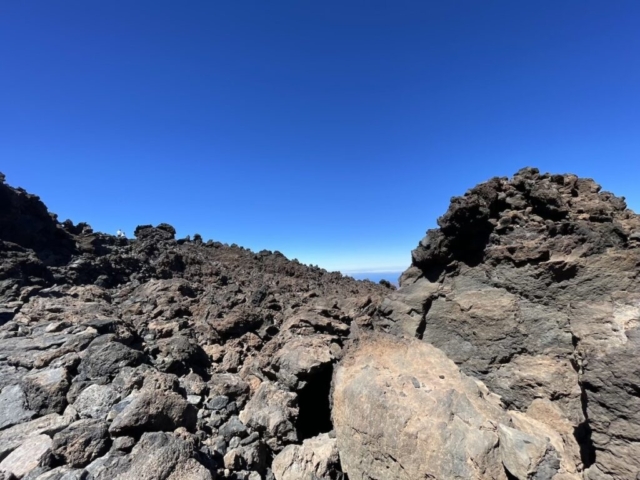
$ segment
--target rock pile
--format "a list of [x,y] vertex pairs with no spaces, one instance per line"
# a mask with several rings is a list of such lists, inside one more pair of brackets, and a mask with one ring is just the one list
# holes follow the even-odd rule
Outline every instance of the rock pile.
[[458,479],[615,480],[640,478],[640,281],[640,218],[625,207],[624,200],[604,191],[591,180],[524,169],[510,179],[495,178],[452,200],[450,208],[412,253],[412,265],[402,276],[399,291],[306,266],[275,252],[256,252],[195,237],[177,240],[170,224],[137,227],[134,241],[93,232],[89,225],[58,221],[35,196],[0,182],[0,479],[58,480],[87,479],[371,480]]
[[0,183],[0,477],[47,480],[96,479],[247,479],[276,478],[303,478],[307,470],[322,478],[340,478],[341,468],[332,431],[330,392],[333,367],[341,358],[352,327],[369,324],[376,307],[389,289],[290,261],[278,252],[255,252],[198,238],[175,240],[175,230],[167,224],[137,227],[134,241],[93,232],[87,224],[59,223],[36,196]]

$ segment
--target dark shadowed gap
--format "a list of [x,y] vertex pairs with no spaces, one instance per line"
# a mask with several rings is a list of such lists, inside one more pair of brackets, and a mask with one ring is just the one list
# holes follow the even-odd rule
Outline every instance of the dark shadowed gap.
[[432,298],[428,298],[423,306],[423,310],[422,317],[418,326],[416,330],[416,338],[422,341],[426,328],[426,322],[427,322],[426,318],[428,313],[431,308],[432,304]]
[[518,480],[518,477],[515,476],[510,473],[506,467],[504,467],[504,470],[507,480]]
[[584,387],[582,387],[581,399],[583,412],[585,419],[581,424],[574,428],[574,437],[575,437],[580,449],[580,454],[584,469],[588,468],[595,463],[596,457],[596,450],[592,440],[592,430],[590,426],[587,407],[588,405],[588,399]]
[[329,365],[308,377],[306,386],[298,392],[299,415],[297,422],[297,433],[300,441],[331,431],[333,428],[331,417],[331,411],[330,400],[333,366]]
[[[588,409],[588,400],[587,391],[588,385],[582,381],[579,381],[581,392],[581,406],[585,420],[574,428],[574,436],[579,446],[581,459],[585,470],[595,463],[596,459],[596,450],[592,440],[592,430],[590,425]],[[572,335],[572,344],[575,352],[578,348],[579,340],[577,336]],[[574,359],[572,365],[576,372],[580,375],[581,371],[579,366]]]

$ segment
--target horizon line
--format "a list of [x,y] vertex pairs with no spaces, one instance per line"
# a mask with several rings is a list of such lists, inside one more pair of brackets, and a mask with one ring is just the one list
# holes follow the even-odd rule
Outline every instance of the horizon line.
[[394,267],[378,267],[359,269],[347,268],[349,269],[338,269],[341,273],[346,275],[353,274],[383,273],[401,273],[405,271],[409,266],[396,266]]

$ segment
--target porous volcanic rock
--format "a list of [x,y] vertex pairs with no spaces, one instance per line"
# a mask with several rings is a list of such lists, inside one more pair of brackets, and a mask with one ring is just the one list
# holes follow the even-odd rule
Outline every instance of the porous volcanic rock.
[[640,218],[626,207],[624,200],[602,190],[594,181],[570,175],[541,174],[535,169],[523,169],[512,178],[494,178],[453,199],[447,213],[437,221],[440,228],[429,231],[412,254],[412,266],[401,276],[401,288],[384,301],[374,325],[379,330],[420,339],[441,349],[463,372],[484,382],[508,408],[524,413],[575,439],[579,453],[577,464],[586,479],[634,479],[640,470],[640,370],[637,358],[640,351]]
[[330,402],[331,375],[354,327],[371,324],[372,315],[389,289],[286,259],[280,252],[257,252],[216,242],[175,238],[175,230],[168,224],[138,226],[133,240],[94,232],[88,224],[59,223],[38,197],[6,184],[0,175],[0,422],[0,478],[58,479],[220,479],[239,480],[273,478],[271,459],[288,445],[300,445],[305,440],[331,431]]

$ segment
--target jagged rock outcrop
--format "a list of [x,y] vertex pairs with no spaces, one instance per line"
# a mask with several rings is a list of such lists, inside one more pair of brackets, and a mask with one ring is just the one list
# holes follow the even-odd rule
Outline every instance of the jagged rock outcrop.
[[640,372],[636,359],[640,350],[640,280],[640,218],[626,207],[624,200],[602,190],[594,181],[570,175],[542,175],[535,169],[523,169],[511,179],[495,178],[472,189],[462,197],[454,198],[448,211],[439,221],[440,228],[429,232],[412,254],[412,266],[403,274],[400,290],[384,301],[375,328],[403,336],[416,337],[439,348],[467,374],[484,382],[510,409],[522,412],[560,432],[577,450],[575,461],[586,479],[631,479],[640,472]]
[[[0,183],[0,477],[38,479],[247,479],[273,478],[272,459],[288,445],[298,445],[332,430],[329,400],[333,367],[340,359],[351,331],[356,324],[369,325],[373,312],[389,289],[290,261],[278,252],[255,252],[211,241],[175,239],[175,230],[167,224],[137,227],[134,241],[93,232],[87,224],[59,223],[37,197]],[[332,456],[325,469],[340,473],[340,466]]]

